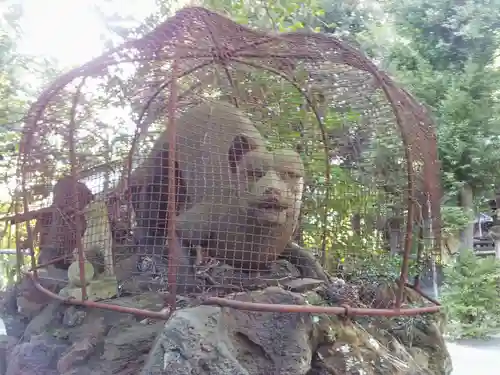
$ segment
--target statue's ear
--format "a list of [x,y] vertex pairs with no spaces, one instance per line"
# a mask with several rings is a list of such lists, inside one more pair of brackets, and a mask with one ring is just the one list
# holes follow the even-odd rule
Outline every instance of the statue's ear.
[[241,135],[237,135],[233,140],[229,149],[228,158],[232,174],[237,172],[237,166],[245,154],[249,152],[253,149],[252,145],[250,141],[247,136]]

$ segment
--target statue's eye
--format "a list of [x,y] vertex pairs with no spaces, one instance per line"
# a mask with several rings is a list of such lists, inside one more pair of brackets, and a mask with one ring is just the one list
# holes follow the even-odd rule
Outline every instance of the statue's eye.
[[299,177],[301,176],[296,173],[291,171],[287,171],[282,174],[284,179],[296,179],[301,178]]
[[248,177],[256,180],[262,178],[264,175],[264,171],[261,169],[250,169],[248,170],[247,171],[247,175]]

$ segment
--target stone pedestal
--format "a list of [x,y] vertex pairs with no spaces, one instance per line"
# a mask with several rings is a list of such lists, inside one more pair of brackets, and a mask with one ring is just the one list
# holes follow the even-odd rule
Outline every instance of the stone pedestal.
[[[59,295],[63,297],[68,298],[79,300],[83,300],[82,292],[82,288],[69,285],[68,285],[59,292]],[[86,288],[87,296],[92,292],[91,289],[90,285],[87,285]]]
[[[118,284],[115,277],[106,276],[91,281],[87,286],[86,284],[87,299],[92,301],[96,301],[109,299],[115,297],[117,294],[117,288]],[[69,285],[60,291],[59,295],[66,297],[74,298],[80,300],[82,299],[82,292],[81,288],[73,285]]]
[[115,276],[108,276],[102,275],[102,276],[92,281],[89,285],[91,288],[91,292],[88,292],[88,298],[95,301],[107,299],[117,296],[118,284],[117,280]]
[[[86,261],[84,269],[86,285],[87,299],[94,301],[102,300],[111,298],[117,295],[118,284],[115,276],[108,276],[103,274],[94,280],[94,275],[95,273],[94,268],[90,262]],[[68,270],[68,276],[69,282],[67,286],[60,291],[61,296],[73,298],[80,300],[82,299],[82,285],[80,277],[80,270],[79,263],[75,261],[70,266]]]
[[[68,269],[68,274],[69,284],[78,287],[82,287],[82,282],[80,278],[80,266],[78,261],[74,261]],[[84,273],[85,277],[84,282],[88,285],[94,277],[95,273],[93,265],[89,261],[84,261]]]

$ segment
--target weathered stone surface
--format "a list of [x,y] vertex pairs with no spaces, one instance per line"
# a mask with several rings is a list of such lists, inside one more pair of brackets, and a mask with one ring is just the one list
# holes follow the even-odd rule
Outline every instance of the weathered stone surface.
[[[19,284],[11,286],[4,297],[4,302],[2,308],[6,313],[13,314],[17,313],[26,318],[31,319],[39,313],[52,299],[37,289],[30,277],[24,276]],[[66,280],[62,280],[58,278],[62,274],[57,272],[53,267],[47,270],[43,269],[39,270],[39,280],[41,285],[51,291],[57,292],[66,284]]]
[[39,335],[55,326],[59,324],[60,320],[63,315],[64,307],[59,303],[55,302],[48,305],[36,316],[32,319],[26,328],[24,335],[24,339],[29,340],[34,336]]
[[3,315],[1,317],[3,321],[5,327],[6,335],[19,339],[24,335],[25,330],[29,323],[24,317],[17,315],[11,316],[13,315]]
[[[202,306],[176,312],[159,337],[141,374],[230,374],[286,374],[309,375],[315,374],[332,375],[343,374],[392,375],[445,375],[451,373],[451,362],[437,322],[432,317],[390,318],[343,320],[335,316],[292,313],[263,313]],[[241,301],[276,304],[304,304],[306,297],[275,287],[270,287],[262,291],[236,294],[233,298]],[[412,338],[399,336],[402,332],[396,333],[400,324],[410,336],[414,328],[417,335]],[[320,299],[313,291],[307,294],[307,301]]]
[[129,372],[133,367],[136,375],[140,371],[151,348],[153,342],[165,323],[158,322],[150,325],[141,324],[132,326],[110,335],[105,339],[105,349],[101,357],[106,362],[111,373],[118,373],[126,368]]
[[[197,371],[201,374],[264,374],[268,373],[279,374],[305,374],[309,368],[312,356],[312,349],[309,343],[313,327],[312,317],[308,314],[284,313],[266,313],[241,311],[205,306],[177,311],[163,331],[152,350],[147,364],[142,374],[185,374]],[[243,293],[236,296],[237,300],[270,303],[306,304],[304,298],[300,296],[276,287],[269,287],[265,291],[248,294]]]
[[[91,280],[86,286],[87,300],[97,301],[109,299],[116,296],[118,289],[118,285],[115,277],[111,276],[102,276],[97,279]],[[77,299],[82,299],[82,291],[80,287],[72,285],[68,285],[62,289],[59,293],[61,296],[74,298]]]
[[89,321],[84,325],[85,330],[82,330],[82,334],[62,356],[57,363],[57,368],[60,373],[64,373],[69,371],[73,368],[86,365],[86,361],[95,353],[96,347],[104,341],[105,336],[109,329],[106,324],[104,317],[100,317],[95,320]]
[[[80,265],[78,261],[74,261],[68,268],[68,278],[70,285],[76,286],[78,287],[82,286],[82,281],[80,277]],[[84,261],[84,282],[86,286],[94,278],[95,272],[93,265],[88,261]]]
[[285,287],[289,290],[293,292],[304,293],[302,292],[310,291],[324,284],[324,281],[315,279],[307,278],[299,278],[301,279],[296,279],[288,281],[283,283]]
[[[20,339],[5,337],[0,346],[0,375],[41,374],[85,375],[138,374],[258,375],[267,374],[324,375],[365,374],[370,375],[450,375],[451,363],[442,335],[442,315],[435,314],[413,317],[363,317],[347,319],[339,317],[305,313],[275,313],[255,312],[210,306],[199,306],[187,297],[180,297],[177,310],[168,322],[159,321],[106,310],[85,308],[53,302],[46,306],[29,323]],[[260,290],[234,293],[227,298],[250,302],[293,305],[338,305],[348,303],[352,306],[371,307],[392,300],[397,288],[386,283],[368,287],[351,284],[339,279],[332,279],[329,284],[313,279],[298,279],[293,277]],[[156,291],[133,296],[110,299],[106,303],[158,311],[165,306],[164,296]],[[419,295],[407,289],[405,303],[418,304],[425,303]]]
[[83,323],[84,320],[86,316],[86,312],[82,310],[78,310],[75,306],[69,306],[71,307],[67,308],[64,314],[63,319],[63,325],[70,328],[75,327]]
[[12,350],[18,343],[18,339],[10,336],[4,335],[0,335],[0,374],[3,375],[6,373],[9,360],[9,356]]
[[66,349],[68,345],[48,335],[34,337],[28,342],[22,343],[14,347],[9,357],[10,359],[7,368],[6,375],[59,375],[56,366],[58,360]]
[[[161,321],[155,321],[150,325],[141,324],[141,319],[131,315],[107,310],[89,309],[53,302],[45,307],[28,325],[21,340],[14,339],[14,347],[11,351],[8,370],[8,375],[23,374],[55,374],[75,375],[92,374],[137,374],[141,369],[156,337],[165,323]],[[151,293],[116,299],[107,302],[123,306],[148,309],[157,311],[164,307],[164,297],[156,293]],[[0,370],[2,364],[0,351]]]

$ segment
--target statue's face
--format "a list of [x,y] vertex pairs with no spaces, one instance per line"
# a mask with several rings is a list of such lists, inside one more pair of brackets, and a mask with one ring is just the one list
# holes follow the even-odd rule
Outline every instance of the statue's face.
[[299,155],[290,150],[279,150],[272,152],[265,150],[255,150],[244,154],[238,165],[238,177],[241,189],[240,200],[242,208],[250,215],[263,223],[281,225],[289,221],[289,217],[294,215],[300,208],[304,184],[304,167]]

